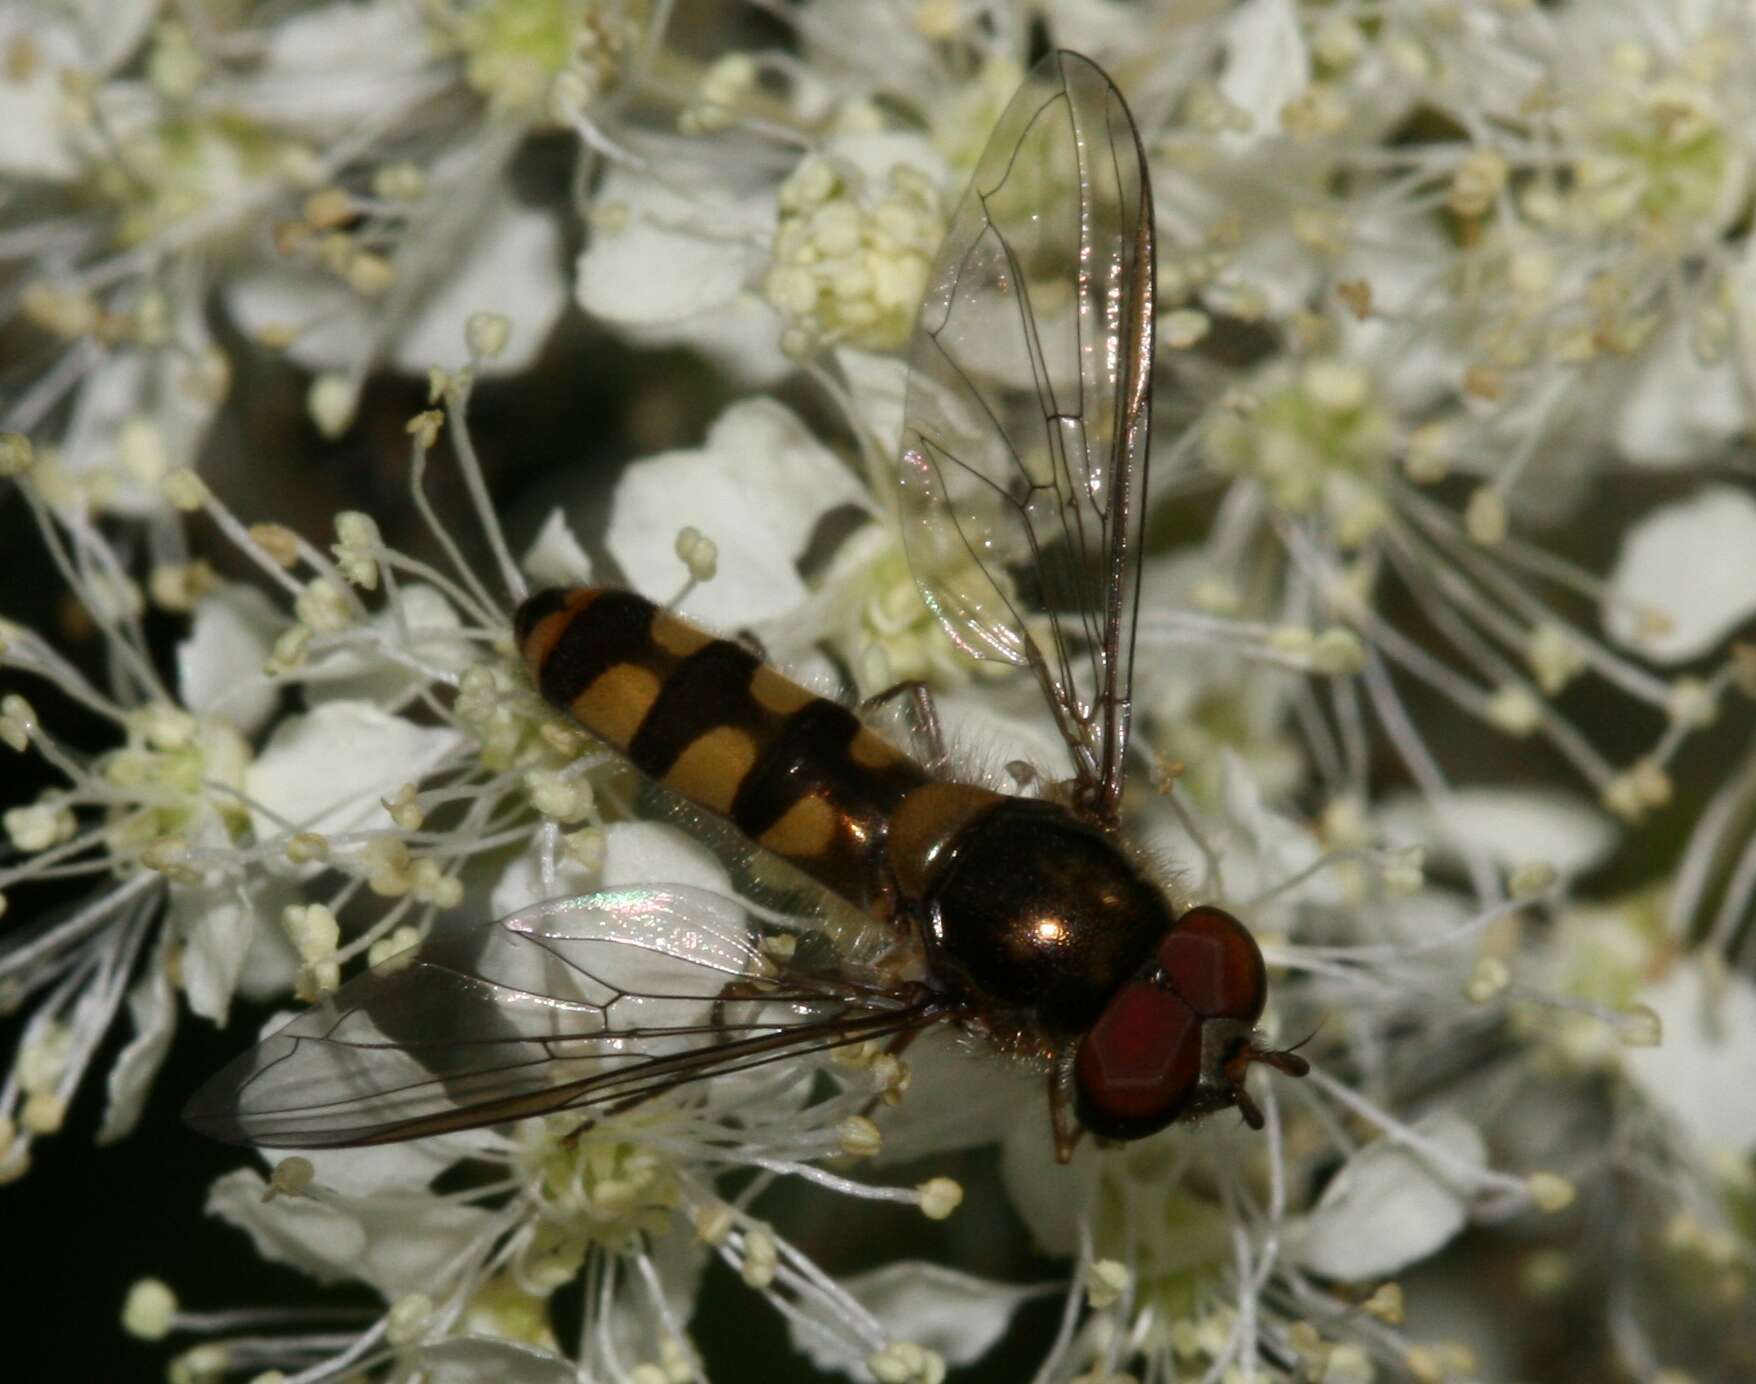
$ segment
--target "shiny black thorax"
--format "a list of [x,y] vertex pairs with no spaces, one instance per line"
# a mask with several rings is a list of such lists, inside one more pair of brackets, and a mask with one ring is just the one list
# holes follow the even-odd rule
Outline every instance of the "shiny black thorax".
[[959,831],[926,899],[917,904],[934,973],[998,1026],[1060,1039],[1083,1034],[1096,1020],[1121,983],[1142,964],[1174,919],[1162,891],[1141,874],[1110,836],[1083,822],[1060,803],[1009,797]]

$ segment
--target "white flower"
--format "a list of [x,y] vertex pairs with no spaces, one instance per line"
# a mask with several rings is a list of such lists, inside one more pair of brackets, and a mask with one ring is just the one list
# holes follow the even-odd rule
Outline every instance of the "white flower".
[[872,503],[853,474],[788,411],[773,402],[758,400],[735,406],[716,421],[702,449],[662,454],[629,467],[616,488],[606,545],[635,589],[661,595],[680,585],[688,574],[673,550],[677,531],[692,526],[719,548],[718,574],[689,597],[686,613],[714,628],[754,627],[794,611],[807,593],[797,565],[821,518],[839,506],[869,508]]
[[765,259],[764,247],[777,223],[773,197],[709,191],[690,194],[631,170],[613,168],[606,173],[593,208],[589,241],[576,266],[575,294],[587,313],[628,330],[636,340],[655,343],[681,341],[698,345],[737,373],[759,384],[776,379],[790,368],[780,355],[772,318],[751,293]]
[[[1756,376],[1752,20],[1730,0],[1356,7],[1261,0],[1230,6],[795,3],[702,31],[683,8],[618,0],[393,0],[205,10],[81,2],[0,19],[0,164],[19,186],[0,213],[25,351],[0,403],[0,472],[35,537],[12,579],[56,592],[49,616],[0,624],[0,743],[43,787],[0,813],[0,1002],[22,1016],[0,1097],[0,1179],[16,1178],[67,1117],[125,1012],[100,1138],[117,1139],[167,1099],[152,1090],[182,1007],[222,1024],[246,1001],[319,1001],[371,964],[391,975],[458,936],[506,959],[512,989],[619,983],[686,1049],[771,968],[883,960],[886,987],[928,963],[665,797],[536,694],[508,621],[532,584],[621,583],[765,654],[814,689],[860,699],[919,678],[934,690],[956,777],[1027,795],[1063,796],[1066,749],[1031,673],[965,659],[919,597],[970,578],[954,548],[932,572],[894,518],[909,332],[940,236],[1033,50],[1070,45],[1102,62],[1126,92],[1155,188],[1159,348],[1152,485],[1144,496],[1127,831],[1174,904],[1229,907],[1258,937],[1270,977],[1258,1042],[1299,1046],[1305,1080],[1250,1078],[1262,1131],[1224,1114],[1056,1164],[1041,1062],[949,1021],[901,1053],[866,1044],[723,1073],[639,1100],[379,1148],[321,1150],[217,1182],[211,1206],[262,1255],[367,1296],[369,1321],[188,1309],[161,1283],[130,1294],[128,1329],[188,1346],[172,1373],[677,1384],[719,1368],[696,1305],[718,1291],[782,1318],[800,1354],[855,1379],[926,1384],[983,1358],[1045,1293],[1061,1324],[1025,1373],[1044,1382],[1488,1377],[1522,1360],[1557,1283],[1630,1376],[1723,1375],[1749,1266],[1753,1114],[1739,1067],[1756,1015],[1747,969],[1753,772],[1729,753],[1756,685],[1740,636],[1756,608],[1756,518],[1734,456]],[[495,918],[601,917],[581,897],[703,890],[678,926],[523,947]],[[580,440],[530,422],[553,382],[589,373],[616,406]],[[402,455],[384,457],[386,373],[428,376]],[[1013,1216],[1055,1267],[1010,1261],[987,1215]],[[866,709],[899,746],[919,739],[912,697]],[[1581,1256],[1570,1237],[1585,1218],[1617,1225],[1619,1253]],[[288,505],[345,484],[351,505],[325,527]],[[581,358],[576,306],[622,344]],[[1041,594],[1023,562],[991,582],[1029,607]],[[372,503],[388,465],[408,466],[406,504]],[[1499,1222],[1556,1215],[1542,1246]],[[610,960],[554,967],[577,944]]]
[[386,325],[375,301],[380,292],[360,292],[358,256],[338,270],[324,259],[335,252],[316,250],[304,266],[273,267],[240,278],[231,285],[230,304],[241,326],[259,338],[285,344],[288,357],[311,369],[357,371],[381,355],[411,374],[423,374],[432,364],[461,364],[465,356],[463,331],[468,317],[490,303],[513,322],[510,349],[477,365],[486,376],[523,370],[533,362],[566,303],[560,272],[561,240],[553,216],[519,207],[506,187],[475,166],[428,176],[420,199],[398,213],[408,221],[401,253],[391,264],[397,283],[383,292],[417,300]]
[[1681,1133],[1706,1155],[1747,1155],[1756,1145],[1756,1098],[1739,1075],[1756,1034],[1756,987],[1746,975],[1726,974],[1711,958],[1682,958],[1661,979],[1640,989],[1639,998],[1656,1016],[1659,1040],[1655,1045],[1626,1052],[1621,1068],[1667,1118],[1677,1120]]
[[1756,611],[1756,498],[1727,485],[1705,488],[1691,498],[1660,507],[1629,532],[1609,581],[1603,614],[1606,627],[1619,643],[1666,662],[1680,662],[1703,655]]
[[1323,1276],[1344,1281],[1363,1282],[1387,1277],[1434,1253],[1466,1224],[1467,1201],[1456,1190],[1459,1172],[1467,1183],[1486,1158],[1482,1135],[1463,1120],[1445,1117],[1413,1126],[1431,1144],[1433,1155],[1382,1138],[1356,1153],[1331,1180],[1318,1204],[1291,1230],[1292,1252],[1300,1264]]
[[67,98],[66,76],[99,82],[126,61],[153,20],[156,6],[150,3],[103,4],[94,2],[63,6],[63,12],[22,10],[9,14],[0,26],[0,41],[10,56],[7,80],[0,83],[0,168],[19,178],[67,181],[77,176],[78,105]]

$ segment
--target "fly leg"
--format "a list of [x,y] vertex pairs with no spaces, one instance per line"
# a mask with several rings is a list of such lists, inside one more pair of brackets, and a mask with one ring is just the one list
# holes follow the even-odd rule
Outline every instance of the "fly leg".
[[1065,1058],[1057,1059],[1050,1066],[1047,1075],[1050,1121],[1057,1162],[1064,1165],[1071,1161],[1077,1144],[1085,1131],[1074,1116],[1072,1095],[1073,1067],[1071,1051]]
[[862,712],[870,712],[899,697],[907,697],[911,735],[927,749],[927,768],[941,768],[948,758],[942,727],[931,688],[921,680],[907,680],[898,683],[864,700],[860,708]]

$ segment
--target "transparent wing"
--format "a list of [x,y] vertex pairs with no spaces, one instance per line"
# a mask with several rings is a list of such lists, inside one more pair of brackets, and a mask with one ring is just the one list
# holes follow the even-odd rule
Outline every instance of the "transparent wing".
[[1088,60],[1066,51],[1052,54],[1034,69],[996,127],[939,253],[913,337],[900,473],[905,540],[923,596],[954,640],[971,655],[1033,668],[1056,715],[1089,809],[1113,822],[1119,804],[1127,735],[1142,501],[1147,468],[1152,360],[1154,250],[1151,198],[1144,152],[1124,100],[1106,75]]
[[779,970],[758,944],[743,905],[721,894],[680,886],[657,886],[545,901],[492,925],[436,938],[358,977],[224,1068],[191,1099],[184,1118],[202,1133],[231,1142],[297,1149],[384,1143],[551,1112],[647,1098],[692,1081],[932,1023],[946,1015],[942,1004],[897,993],[844,971]]

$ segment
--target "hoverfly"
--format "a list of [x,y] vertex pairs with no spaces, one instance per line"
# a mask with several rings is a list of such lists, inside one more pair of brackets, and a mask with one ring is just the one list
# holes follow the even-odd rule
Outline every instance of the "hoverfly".
[[1071,756],[1070,778],[1037,777],[1029,797],[964,783],[947,769],[929,697],[911,688],[926,761],[901,752],[843,705],[800,688],[739,642],[714,637],[638,595],[606,587],[541,591],[516,611],[515,638],[538,690],[663,789],[714,815],[883,927],[891,948],[878,964],[774,965],[747,904],[704,889],[658,885],[548,901],[475,931],[442,936],[355,979],[219,1073],[189,1104],[189,1121],[218,1138],[285,1148],[385,1143],[545,1113],[623,1108],[688,1083],[869,1039],[900,1043],[932,1024],[959,1024],[1045,1069],[1058,1157],[1068,1159],[1080,1130],[1125,1140],[1234,1104],[1253,1127],[1263,1121],[1244,1084],[1253,1062],[1302,1076],[1304,1060],[1256,1043],[1267,983],[1260,949],[1239,921],[1214,906],[1178,908],[1121,837],[1153,373],[1154,224],[1145,152],[1122,94],[1091,61],[1063,50],[1041,61],[1003,114],[940,249],[915,330],[898,475],[905,542],[922,596],[952,639],[971,656],[1013,664],[1035,679]]

